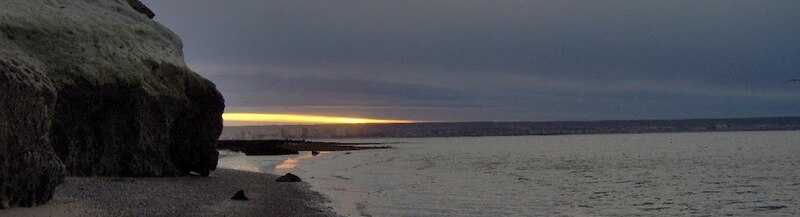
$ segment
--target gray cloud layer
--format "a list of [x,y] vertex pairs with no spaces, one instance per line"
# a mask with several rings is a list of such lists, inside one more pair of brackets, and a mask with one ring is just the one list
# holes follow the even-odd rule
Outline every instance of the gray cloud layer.
[[157,13],[156,19],[178,33],[184,40],[187,60],[191,67],[214,81],[225,95],[230,111],[313,113],[450,121],[473,120],[563,120],[800,115],[800,83],[788,81],[800,76],[800,1],[562,1],[470,1],[458,0],[422,1],[333,1],[193,0],[146,0],[147,4]]

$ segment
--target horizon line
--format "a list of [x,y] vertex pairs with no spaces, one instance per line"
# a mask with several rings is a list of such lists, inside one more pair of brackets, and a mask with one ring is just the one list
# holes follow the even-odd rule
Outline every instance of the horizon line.
[[[559,120],[537,121],[414,121],[406,120],[406,122],[385,122],[361,123],[320,123],[298,124],[274,124],[252,125],[226,125],[224,126],[237,127],[247,127],[270,126],[304,126],[327,125],[380,125],[403,124],[442,124],[465,123],[544,123],[567,122],[600,122],[631,121],[681,121],[704,120],[731,120],[754,119],[767,119],[790,118],[800,118],[800,116],[755,116],[753,117],[738,117],[716,118],[691,118],[661,119],[657,118],[649,119],[610,119],[588,120]],[[374,120],[382,120],[380,119],[371,119]],[[403,121],[401,120],[394,120],[397,121]]]

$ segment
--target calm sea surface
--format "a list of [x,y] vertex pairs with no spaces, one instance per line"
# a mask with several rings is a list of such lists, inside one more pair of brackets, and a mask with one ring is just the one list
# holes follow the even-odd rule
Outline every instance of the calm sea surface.
[[546,136],[346,140],[350,142],[399,142],[395,149],[326,153],[313,157],[308,153],[290,157],[247,157],[247,162],[261,171],[279,174],[291,172],[299,175],[332,200],[331,204],[340,214],[354,216],[618,216],[643,215],[691,215],[800,216],[800,131],[777,132],[750,132]]

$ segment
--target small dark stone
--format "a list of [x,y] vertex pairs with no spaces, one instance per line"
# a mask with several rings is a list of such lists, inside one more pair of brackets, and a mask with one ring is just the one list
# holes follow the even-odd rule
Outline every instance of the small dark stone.
[[313,151],[311,152],[312,156],[316,156],[319,155],[319,151]]
[[286,175],[282,176],[277,179],[276,178],[276,182],[301,182],[302,180],[297,176],[291,173],[287,173]]
[[233,200],[237,200],[246,201],[250,199],[246,197],[243,190],[239,190],[232,198],[229,198]]

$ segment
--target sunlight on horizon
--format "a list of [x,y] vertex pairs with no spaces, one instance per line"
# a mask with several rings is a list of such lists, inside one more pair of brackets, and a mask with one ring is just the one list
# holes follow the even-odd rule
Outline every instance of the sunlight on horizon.
[[414,123],[419,121],[407,120],[375,119],[352,117],[329,116],[313,115],[289,114],[256,113],[255,113],[225,113],[222,115],[225,122],[239,122],[262,123],[281,123],[304,124],[364,124],[387,123]]

